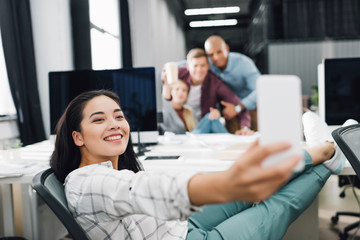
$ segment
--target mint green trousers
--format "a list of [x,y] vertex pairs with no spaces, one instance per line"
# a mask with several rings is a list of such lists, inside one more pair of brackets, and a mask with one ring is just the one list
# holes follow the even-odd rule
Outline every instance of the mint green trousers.
[[189,225],[187,239],[192,240],[204,239],[213,240],[234,240],[238,239],[247,240],[272,240],[281,239],[286,232],[290,224],[300,216],[300,214],[308,208],[316,197],[331,174],[331,172],[322,164],[313,167],[310,155],[305,151],[304,155],[305,159],[305,167],[303,171],[293,175],[290,181],[283,187],[269,198],[261,203],[255,204],[243,202],[233,202],[225,204],[218,204],[205,206],[201,212],[194,213],[189,219]]

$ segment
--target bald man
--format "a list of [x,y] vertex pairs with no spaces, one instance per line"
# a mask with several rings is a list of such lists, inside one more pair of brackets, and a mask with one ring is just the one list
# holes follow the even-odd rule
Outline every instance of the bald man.
[[226,83],[230,88],[241,100],[240,105],[235,105],[227,106],[234,114],[228,113],[232,115],[245,109],[252,110],[256,108],[256,80],[260,75],[259,71],[252,60],[248,57],[242,54],[229,51],[229,47],[224,40],[224,39],[216,35],[211,35],[205,42],[204,47],[207,55],[210,60],[210,70],[214,73]]

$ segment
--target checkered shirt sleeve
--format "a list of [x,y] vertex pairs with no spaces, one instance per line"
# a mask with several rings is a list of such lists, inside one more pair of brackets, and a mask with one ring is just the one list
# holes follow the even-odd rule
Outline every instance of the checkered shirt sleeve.
[[69,208],[75,218],[85,230],[91,239],[185,239],[187,232],[187,221],[185,221],[194,211],[199,209],[191,205],[188,197],[187,190],[188,181],[194,173],[149,173],[142,171],[137,173],[127,170],[114,170],[110,161],[108,162],[91,165],[77,169],[70,173],[65,181],[65,191],[68,202]]

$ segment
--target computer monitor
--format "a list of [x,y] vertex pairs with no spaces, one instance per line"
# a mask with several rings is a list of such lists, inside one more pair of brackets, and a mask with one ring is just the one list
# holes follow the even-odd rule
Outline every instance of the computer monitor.
[[71,71],[49,72],[49,79],[50,116],[51,133],[54,134],[55,127],[58,120],[61,116],[70,101],[79,94],[85,91],[99,89],[105,89],[114,91],[119,95],[121,103],[122,110],[129,120],[131,128],[131,136],[134,144],[141,143],[155,143],[158,141],[157,116],[155,78],[155,70],[152,66],[145,68],[128,68],[108,70],[87,70]]
[[360,58],[332,58],[330,59],[324,59],[322,64],[318,65],[318,79],[319,101],[319,113],[322,119],[326,121],[329,126],[340,126],[348,119],[354,119],[360,122]]

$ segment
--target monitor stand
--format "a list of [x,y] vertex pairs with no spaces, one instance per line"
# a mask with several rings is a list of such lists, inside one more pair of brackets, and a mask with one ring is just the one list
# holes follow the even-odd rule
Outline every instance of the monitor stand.
[[137,156],[142,156],[146,154],[144,153],[149,151],[151,150],[147,149],[146,144],[143,142],[141,142],[141,136],[140,131],[137,131],[137,153],[136,151]]

